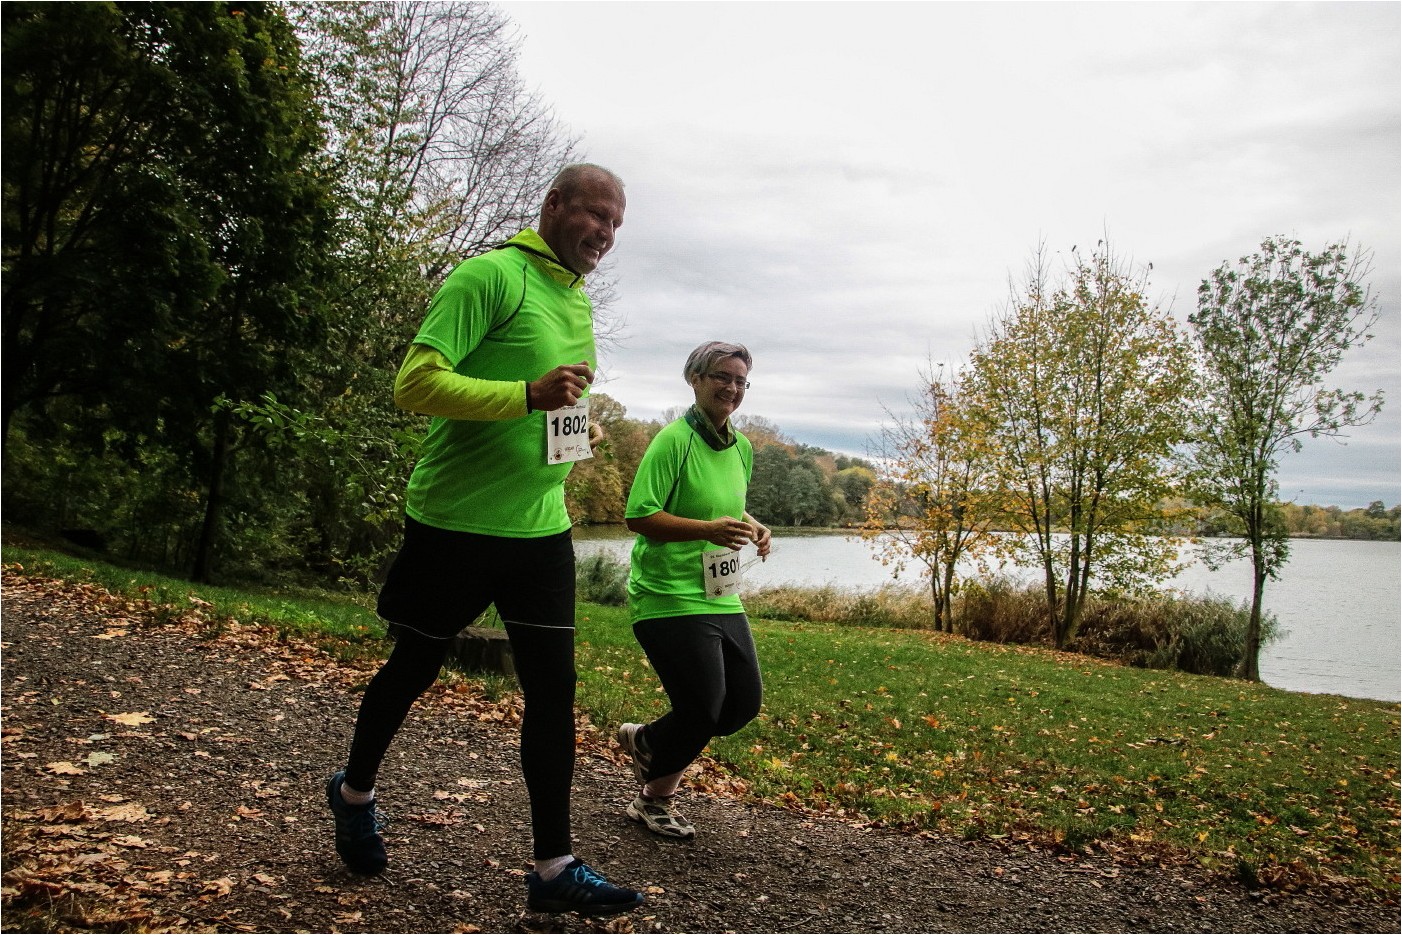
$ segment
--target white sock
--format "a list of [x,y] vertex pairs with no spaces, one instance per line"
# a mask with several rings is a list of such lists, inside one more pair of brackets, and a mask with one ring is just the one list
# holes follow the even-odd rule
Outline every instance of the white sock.
[[363,792],[356,790],[343,780],[340,789],[341,798],[348,804],[358,806],[365,805],[373,801],[375,792],[373,787],[369,792]]
[[539,878],[545,881],[553,879],[575,860],[573,853],[560,857],[535,860],[535,870]]
[[675,794],[679,786],[684,770],[662,777],[658,777],[648,781],[642,788],[642,794],[648,798],[665,798]]

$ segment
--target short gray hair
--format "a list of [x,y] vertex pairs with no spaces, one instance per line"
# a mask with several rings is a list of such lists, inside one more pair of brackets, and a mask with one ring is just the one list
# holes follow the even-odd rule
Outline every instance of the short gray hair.
[[617,174],[606,168],[592,163],[576,163],[564,166],[551,181],[547,191],[559,190],[562,197],[567,200],[573,197],[575,193],[589,178],[601,176],[610,181],[622,192],[624,188],[623,182]]
[[693,378],[711,371],[720,361],[733,356],[742,361],[749,370],[753,367],[751,355],[745,346],[718,341],[708,341],[695,348],[687,358],[683,372],[686,381],[689,385]]

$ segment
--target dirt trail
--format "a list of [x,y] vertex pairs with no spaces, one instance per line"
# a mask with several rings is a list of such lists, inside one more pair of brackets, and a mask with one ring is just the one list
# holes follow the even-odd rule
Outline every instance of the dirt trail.
[[647,890],[649,902],[639,911],[607,921],[525,913],[523,880],[529,848],[525,795],[515,758],[517,710],[441,683],[419,703],[382,770],[381,801],[389,816],[390,871],[376,879],[355,878],[340,867],[332,849],[322,783],[344,755],[360,686],[372,670],[340,664],[311,646],[256,627],[210,624],[197,609],[177,620],[116,600],[98,590],[8,574],[3,588],[3,930],[295,932],[829,932],[1076,931],[1212,932],[1399,931],[1397,903],[1352,901],[1346,896],[1251,893],[1191,867],[1141,865],[896,833],[730,797],[692,792],[684,802],[700,833],[693,843],[659,840],[624,818],[629,775],[603,733],[583,723],[574,798],[577,853],[616,880]]

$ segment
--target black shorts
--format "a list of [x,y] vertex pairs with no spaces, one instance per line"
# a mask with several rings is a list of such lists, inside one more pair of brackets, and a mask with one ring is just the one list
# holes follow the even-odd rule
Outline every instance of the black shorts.
[[407,627],[432,638],[446,639],[457,635],[490,605],[495,604],[502,621],[572,629],[575,609],[575,563],[571,532],[536,538],[508,538],[447,530],[429,526],[406,516],[404,543],[391,566],[379,596],[377,612],[385,621]]

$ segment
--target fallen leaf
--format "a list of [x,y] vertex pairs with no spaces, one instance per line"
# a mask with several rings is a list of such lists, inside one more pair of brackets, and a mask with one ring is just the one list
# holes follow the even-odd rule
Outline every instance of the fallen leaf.
[[59,761],[47,764],[43,768],[57,775],[82,775],[87,772],[68,761]]
[[45,821],[58,821],[69,822],[85,820],[88,816],[86,807],[82,802],[76,801],[61,805],[42,807],[35,810],[36,814]]
[[125,847],[142,848],[150,847],[151,842],[145,839],[132,835],[119,835],[112,838],[111,842],[116,845]]
[[86,756],[85,761],[89,767],[94,767],[109,764],[115,762],[117,756],[108,752],[96,751]]
[[155,719],[149,716],[149,712],[128,712],[130,713],[111,714],[105,715],[106,718],[117,723],[132,727],[141,726],[146,724],[153,723]]
[[139,822],[148,820],[151,816],[145,807],[138,803],[128,803],[121,805],[117,805],[97,811],[94,816],[98,820],[124,822]]

